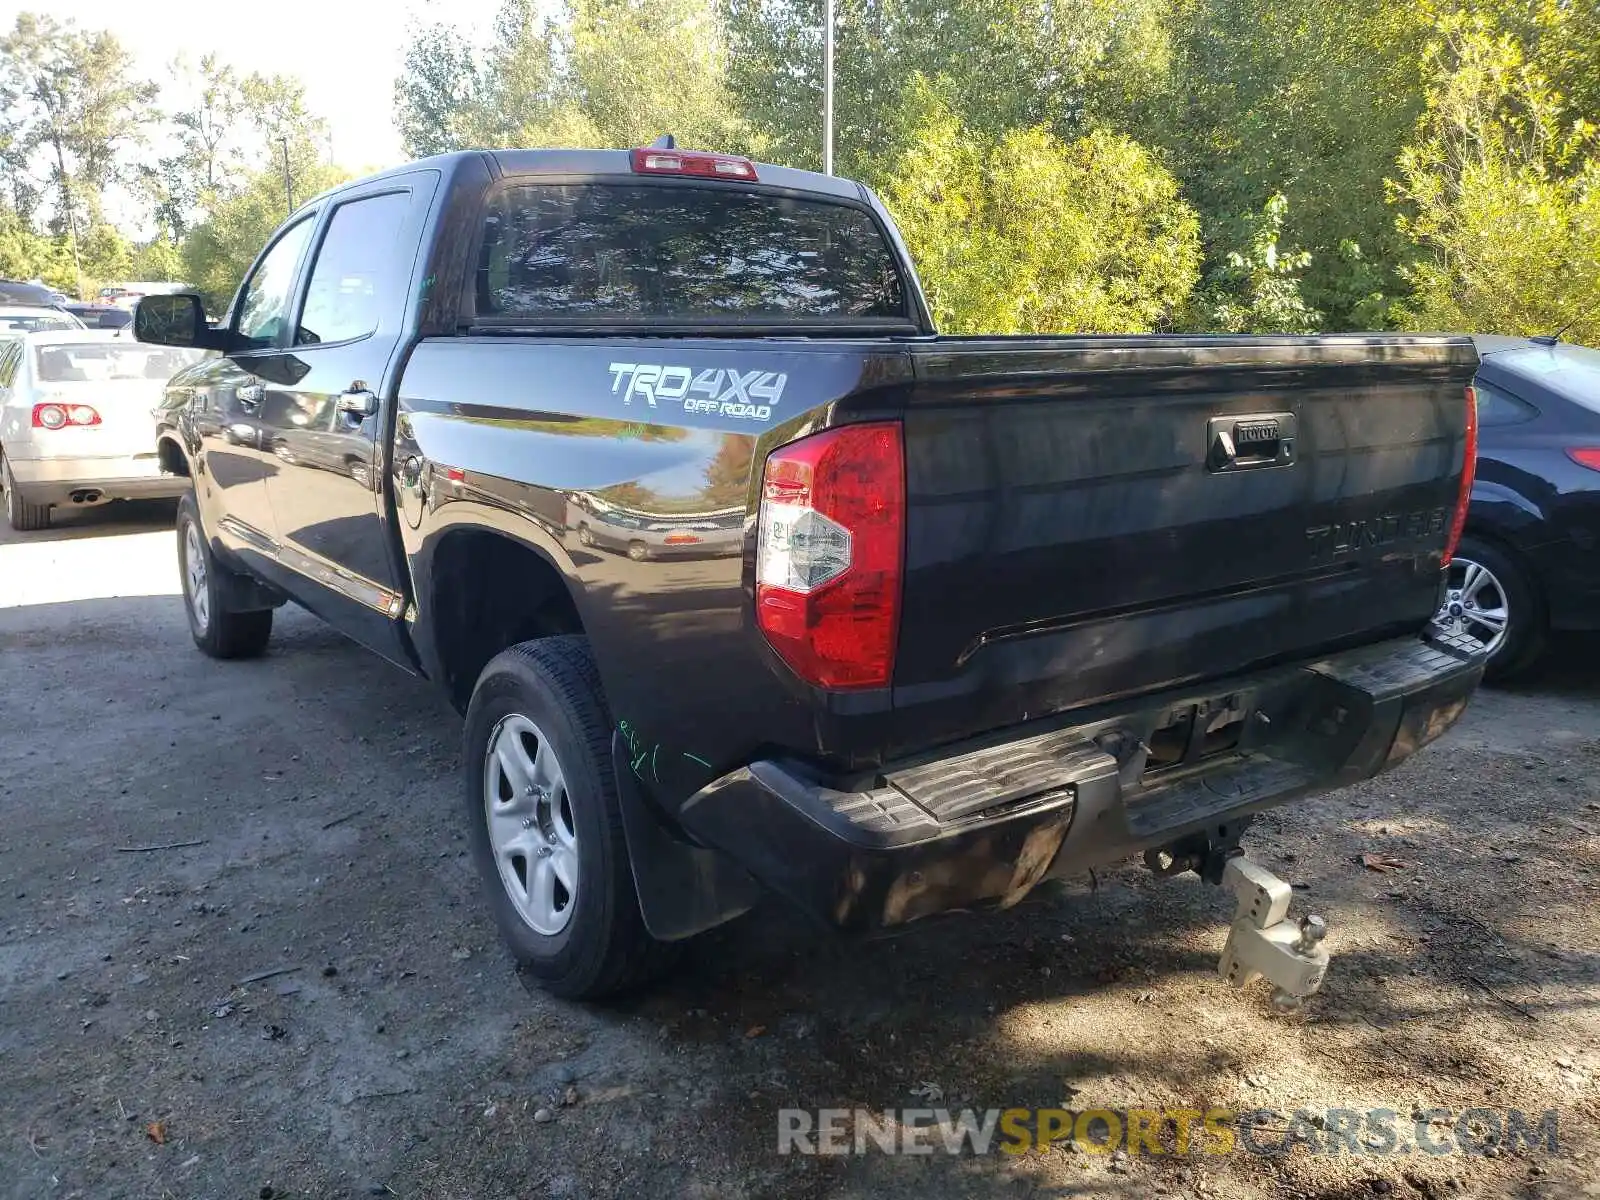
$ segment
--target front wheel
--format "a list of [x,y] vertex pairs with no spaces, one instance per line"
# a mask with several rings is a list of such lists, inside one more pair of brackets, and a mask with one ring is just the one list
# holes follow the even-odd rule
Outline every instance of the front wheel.
[[210,657],[221,659],[253,657],[263,652],[271,633],[273,614],[271,609],[240,612],[229,611],[225,608],[227,569],[217,561],[202,528],[192,491],[180,501],[177,517],[177,546],[184,601],[192,637],[197,647]]
[[492,659],[479,678],[469,706],[464,737],[464,801],[474,857],[500,934],[521,969],[554,995],[590,1000],[629,989],[659,974],[671,959],[671,947],[652,938],[644,926],[629,862],[610,750],[612,727],[586,638],[562,636],[518,644]]
[[1544,642],[1546,623],[1536,585],[1520,564],[1494,544],[1471,536],[1463,538],[1447,571],[1445,599],[1434,621],[1440,628],[1473,641],[1487,657],[1485,679],[1492,681],[1504,680],[1527,668],[1536,658]]

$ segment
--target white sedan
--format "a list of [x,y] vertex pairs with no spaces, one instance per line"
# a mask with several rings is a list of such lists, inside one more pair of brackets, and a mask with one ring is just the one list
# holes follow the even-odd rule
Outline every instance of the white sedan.
[[159,402],[167,379],[202,356],[197,352],[142,345],[122,334],[78,329],[8,335],[0,329],[0,485],[4,490],[6,516],[14,530],[36,530],[48,527],[53,506],[88,506],[119,499],[177,497],[186,490],[188,479],[162,473],[154,439],[152,411]]

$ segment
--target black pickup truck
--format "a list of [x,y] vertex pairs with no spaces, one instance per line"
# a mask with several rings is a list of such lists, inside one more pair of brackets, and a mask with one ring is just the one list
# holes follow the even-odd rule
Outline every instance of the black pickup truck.
[[1144,852],[1158,870],[1194,869],[1214,881],[1255,811],[1374,775],[1448,729],[1480,679],[1482,662],[1430,626],[1463,517],[1474,456],[1473,343],[1457,337],[939,337],[901,240],[879,200],[856,182],[665,146],[628,151],[469,152],[425,160],[318,196],[276,232],[215,327],[192,296],[146,297],[135,316],[140,340],[215,351],[170,382],[156,434],[165,469],[193,480],[177,519],[185,599],[195,642],[220,659],[261,653],[277,606],[291,599],[398,665],[438,682],[465,716],[463,799],[474,851],[504,940],[524,968],[557,994],[592,997],[637,983],[659,969],[673,943],[744,912],[770,889],[841,931],[874,932],[953,910],[1014,904],[1042,880]]

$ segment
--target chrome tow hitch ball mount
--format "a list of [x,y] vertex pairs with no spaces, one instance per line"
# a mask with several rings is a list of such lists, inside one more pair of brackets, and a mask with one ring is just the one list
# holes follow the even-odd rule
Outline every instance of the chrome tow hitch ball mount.
[[1242,988],[1262,977],[1273,987],[1272,1002],[1275,1011],[1293,1012],[1321,987],[1330,958],[1323,944],[1327,922],[1315,914],[1296,921],[1287,918],[1293,893],[1290,884],[1239,853],[1227,860],[1220,884],[1237,898],[1237,908],[1219,964],[1219,974],[1234,987]]

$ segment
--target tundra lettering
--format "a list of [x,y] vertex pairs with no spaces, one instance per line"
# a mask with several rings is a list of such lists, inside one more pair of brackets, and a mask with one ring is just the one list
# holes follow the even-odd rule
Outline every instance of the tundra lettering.
[[1359,549],[1389,545],[1402,540],[1412,540],[1437,535],[1444,530],[1449,514],[1442,508],[1398,514],[1385,514],[1374,517],[1311,527],[1306,529],[1306,536],[1311,545],[1311,556],[1314,561],[1340,557]]

